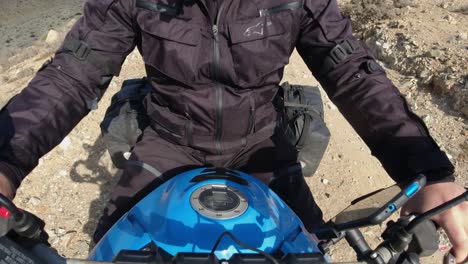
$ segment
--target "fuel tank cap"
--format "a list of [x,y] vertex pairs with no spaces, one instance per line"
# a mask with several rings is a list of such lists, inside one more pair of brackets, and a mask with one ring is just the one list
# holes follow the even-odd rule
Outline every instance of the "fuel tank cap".
[[242,191],[230,186],[219,184],[213,184],[211,185],[207,185],[200,187],[193,192],[190,198],[191,205],[197,212],[207,217],[218,219],[229,219],[237,217],[243,214],[248,209],[248,203]]

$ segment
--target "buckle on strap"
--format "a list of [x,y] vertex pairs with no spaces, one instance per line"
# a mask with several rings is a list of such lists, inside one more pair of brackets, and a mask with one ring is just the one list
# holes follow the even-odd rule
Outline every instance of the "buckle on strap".
[[76,39],[70,38],[64,45],[65,48],[71,51],[76,58],[80,60],[85,60],[91,52],[91,48],[84,42]]
[[343,40],[343,41],[339,43],[331,50],[329,55],[335,64],[339,64],[343,61],[357,49],[355,48],[350,40]]

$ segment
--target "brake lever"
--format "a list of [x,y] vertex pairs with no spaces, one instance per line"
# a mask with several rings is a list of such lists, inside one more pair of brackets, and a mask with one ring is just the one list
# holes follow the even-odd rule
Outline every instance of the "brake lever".
[[[393,230],[386,230],[386,236],[384,237],[385,241],[379,245],[375,251],[387,262],[395,259],[397,255],[406,253],[406,247],[412,242],[414,234],[417,230],[421,229],[425,230],[428,226],[432,225],[432,229],[435,230],[435,226],[431,221],[427,221],[432,217],[465,201],[468,201],[468,192],[465,191],[464,193],[451,200],[416,217],[405,225],[398,224],[393,222],[388,228]],[[438,241],[438,235],[436,239],[426,238],[420,239],[420,245],[424,244],[425,240],[429,240]],[[446,261],[452,261],[453,257],[447,256]],[[422,231],[418,231],[419,234]]]

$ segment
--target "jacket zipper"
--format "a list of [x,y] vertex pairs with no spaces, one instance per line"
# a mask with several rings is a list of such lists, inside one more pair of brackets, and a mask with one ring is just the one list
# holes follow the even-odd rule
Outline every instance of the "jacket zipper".
[[212,24],[212,29],[214,44],[214,66],[213,68],[215,81],[216,97],[215,109],[216,113],[216,120],[215,143],[215,147],[217,154],[222,154],[221,142],[223,122],[222,118],[222,108],[223,104],[222,99],[222,89],[220,81],[219,82],[220,76],[220,59],[219,38],[219,34],[218,27],[220,18],[220,14],[222,11],[227,0],[224,0],[221,5],[217,12],[215,19],[214,24]]
[[254,121],[255,103],[253,101],[253,97],[249,97],[251,98],[250,101],[251,105],[250,106],[249,116],[248,123],[247,133],[246,136],[247,136],[253,132],[252,130],[254,129]]
[[220,17],[219,16],[223,9],[225,4],[228,0],[224,0],[221,4],[218,10],[214,19],[212,19],[208,10],[202,1],[198,1],[199,5],[203,8],[208,18],[213,36],[213,54],[214,58],[213,71],[215,82],[215,150],[218,155],[222,153],[221,145],[222,129],[222,104],[223,106],[222,97],[222,89],[220,81],[220,65],[219,35],[218,28]]

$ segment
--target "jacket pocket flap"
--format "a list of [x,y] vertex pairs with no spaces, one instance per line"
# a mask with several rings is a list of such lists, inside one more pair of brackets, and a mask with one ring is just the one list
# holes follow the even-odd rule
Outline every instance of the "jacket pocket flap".
[[149,34],[168,40],[184,44],[195,46],[198,44],[199,40],[200,34],[196,34],[195,27],[189,23],[181,20],[173,19],[167,22],[162,20],[149,19],[149,20],[140,24],[141,30]]
[[177,7],[168,5],[169,4],[161,3],[154,3],[149,1],[143,0],[137,0],[136,3],[136,7],[145,9],[149,10],[170,16],[177,16],[179,12],[179,10]]
[[294,1],[296,2],[291,2],[282,4],[269,8],[265,9],[261,9],[259,13],[261,17],[266,16],[270,16],[277,13],[289,10],[292,11],[296,10],[302,7],[303,4],[302,1]]

